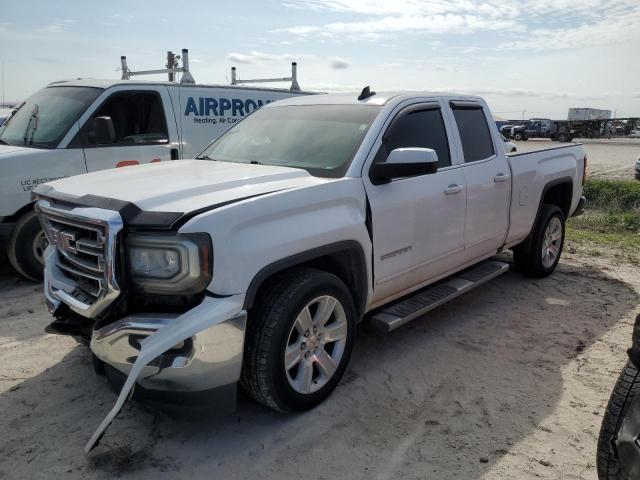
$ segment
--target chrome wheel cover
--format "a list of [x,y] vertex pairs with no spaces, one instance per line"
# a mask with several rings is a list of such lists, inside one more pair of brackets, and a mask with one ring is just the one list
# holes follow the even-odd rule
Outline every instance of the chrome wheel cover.
[[47,238],[45,233],[42,229],[35,237],[32,244],[32,249],[33,255],[40,264],[44,266],[44,259],[43,261],[44,252],[49,244],[48,238]]
[[562,242],[562,222],[556,217],[552,217],[548,224],[544,234],[542,245],[542,264],[547,269],[551,268],[559,255]]
[[348,329],[347,319],[343,306],[335,297],[325,295],[314,299],[306,305],[298,315],[289,333],[284,358],[284,365],[286,376],[290,386],[297,392],[303,394],[308,394],[316,392],[329,382],[335,373],[344,353],[347,339]]

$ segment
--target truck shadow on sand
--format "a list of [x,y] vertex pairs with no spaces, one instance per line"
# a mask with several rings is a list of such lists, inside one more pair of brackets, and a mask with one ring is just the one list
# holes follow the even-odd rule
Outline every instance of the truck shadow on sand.
[[[73,348],[58,364],[18,384],[0,397],[5,426],[0,439],[0,456],[6,460],[0,469],[6,474],[21,465],[44,476],[65,472],[65,476],[80,477],[92,472],[97,476],[159,477],[230,478],[330,478],[479,478],[524,437],[543,428],[540,424],[553,410],[563,393],[562,369],[577,359],[612,326],[636,310],[639,298],[631,286],[590,269],[562,264],[552,277],[541,280],[526,279],[512,271],[384,337],[360,328],[348,371],[334,394],[315,410],[297,415],[278,415],[241,397],[237,413],[223,417],[201,412],[179,418],[137,402],[130,402],[116,419],[101,444],[88,458],[83,455],[82,447],[117,398],[91,369],[89,351],[84,347]],[[581,449],[570,436],[566,448]],[[602,405],[577,406],[592,412]]]

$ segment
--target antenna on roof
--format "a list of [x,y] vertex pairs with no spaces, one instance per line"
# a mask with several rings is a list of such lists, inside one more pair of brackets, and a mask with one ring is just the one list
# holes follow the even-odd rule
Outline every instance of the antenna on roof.
[[370,97],[375,95],[377,93],[374,91],[370,91],[370,87],[369,86],[365,86],[358,97],[358,100],[364,100]]

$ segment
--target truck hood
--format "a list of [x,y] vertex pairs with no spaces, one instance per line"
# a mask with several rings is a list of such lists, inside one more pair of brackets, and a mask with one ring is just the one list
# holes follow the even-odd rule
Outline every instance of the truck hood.
[[[37,149],[15,146],[10,145],[0,144],[0,158],[1,160],[3,156],[11,154],[15,154],[19,152],[29,150],[32,151]],[[47,150],[43,150],[41,151],[45,151]]]
[[98,206],[95,202],[96,197],[131,203],[144,212],[174,212],[185,213],[212,208],[248,198],[283,190],[325,183],[333,180],[313,176],[303,169],[202,160],[182,160],[146,164],[102,171],[57,180],[37,188],[36,194],[54,197],[61,197],[82,204],[82,197],[91,197],[93,206]]

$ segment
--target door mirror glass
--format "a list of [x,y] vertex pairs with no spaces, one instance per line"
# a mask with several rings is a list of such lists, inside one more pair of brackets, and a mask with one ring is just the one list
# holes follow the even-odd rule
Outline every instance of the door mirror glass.
[[438,156],[434,149],[427,148],[398,148],[391,151],[385,162],[372,164],[370,173],[371,179],[374,184],[378,184],[385,183],[395,178],[411,177],[436,173],[438,168]]
[[90,135],[90,139],[92,139],[94,144],[102,145],[114,143],[116,139],[116,135],[113,121],[110,116],[101,116],[93,118],[93,131]]

